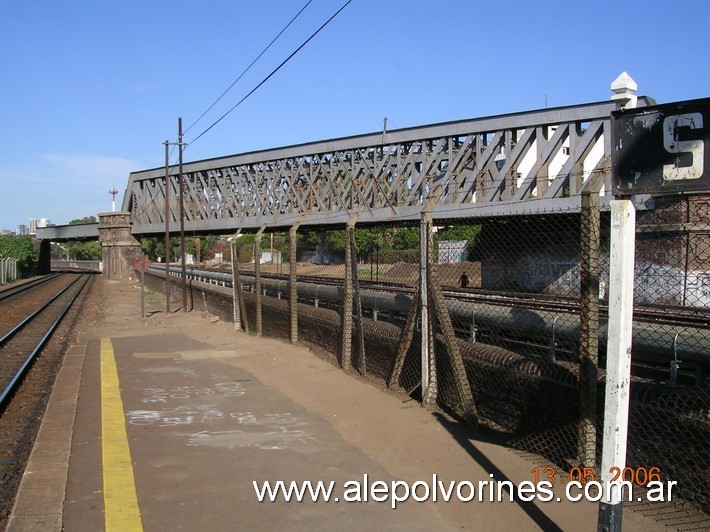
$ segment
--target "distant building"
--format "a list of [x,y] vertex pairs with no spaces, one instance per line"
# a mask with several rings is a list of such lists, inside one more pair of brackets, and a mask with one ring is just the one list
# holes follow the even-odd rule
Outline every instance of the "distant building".
[[13,234],[12,231],[8,230],[0,230],[0,235],[2,236],[7,235],[11,235]]
[[28,229],[28,234],[33,235],[37,234],[36,233],[37,225],[37,219],[35,218],[29,218]]
[[27,225],[21,224],[19,226],[18,224],[17,233],[19,235],[27,235],[29,234]]

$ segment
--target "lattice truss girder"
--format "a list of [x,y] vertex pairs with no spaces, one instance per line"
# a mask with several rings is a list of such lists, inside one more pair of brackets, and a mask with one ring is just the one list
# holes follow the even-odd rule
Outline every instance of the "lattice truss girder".
[[[612,103],[603,103],[410,129],[303,145],[186,164],[183,175],[185,221],[187,230],[213,230],[274,225],[341,223],[357,212],[366,221],[389,221],[418,212],[430,196],[437,194],[437,206],[460,206],[462,210],[513,202],[551,200],[578,195],[591,172],[608,166],[610,151],[610,111],[616,108]],[[135,227],[142,233],[162,232],[165,222],[165,170],[156,169],[131,174],[127,196]],[[179,187],[177,173],[173,168],[169,180],[171,202],[169,216],[171,224],[179,222]]]

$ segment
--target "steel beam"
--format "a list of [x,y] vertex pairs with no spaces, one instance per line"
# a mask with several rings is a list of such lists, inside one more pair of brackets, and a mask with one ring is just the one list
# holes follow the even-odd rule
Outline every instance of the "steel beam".
[[[610,113],[620,105],[614,101],[549,109],[382,132],[246,153],[184,164],[183,174],[186,192],[185,228],[191,232],[232,233],[237,227],[246,229],[290,227],[294,224],[344,226],[353,214],[360,211],[359,224],[399,221],[417,221],[434,188],[440,186],[443,193],[431,210],[433,219],[445,219],[580,211],[579,194],[592,173],[610,154],[609,131]],[[165,177],[163,167],[131,173],[122,208],[132,211],[133,234],[159,234],[164,228]],[[177,176],[169,176],[167,186],[175,191]],[[179,220],[176,212],[169,210],[170,226]]]

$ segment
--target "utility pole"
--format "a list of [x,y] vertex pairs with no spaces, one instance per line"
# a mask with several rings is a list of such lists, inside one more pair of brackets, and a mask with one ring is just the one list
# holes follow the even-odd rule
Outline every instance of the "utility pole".
[[182,119],[178,118],[178,143],[170,143],[168,140],[164,141],[165,149],[165,237],[166,259],[166,313],[170,313],[170,307],[169,303],[170,291],[169,275],[170,257],[170,188],[169,145],[177,145],[179,149],[179,163],[178,190],[180,202],[179,208],[180,216],[180,257],[182,277],[182,304],[183,312],[187,311],[186,275],[185,258],[184,210],[183,169],[183,147],[187,144],[183,144]]
[[182,308],[183,312],[187,312],[187,295],[186,276],[185,253],[184,211],[184,199],[183,170],[183,149],[184,145],[183,141],[182,118],[178,117],[178,137],[179,159],[179,178],[180,200],[180,250],[182,269]]
[[169,140],[164,140],[165,152],[165,233],[165,263],[166,267],[165,274],[166,313],[166,314],[170,314],[170,282],[169,277],[170,255],[170,234],[169,223],[170,213],[169,202],[170,192],[169,169]]

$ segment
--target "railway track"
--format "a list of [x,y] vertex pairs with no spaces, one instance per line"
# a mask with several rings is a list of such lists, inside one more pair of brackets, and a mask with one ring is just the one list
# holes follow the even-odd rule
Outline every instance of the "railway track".
[[[465,289],[443,286],[445,298],[461,302],[484,303],[506,307],[531,309],[540,311],[579,315],[580,311],[579,298],[548,296],[541,294],[536,294],[509,292],[505,293],[473,288]],[[654,305],[645,305],[634,309],[634,319],[640,322],[661,325],[704,328],[710,327],[710,313],[705,309],[694,309],[685,307]],[[379,290],[396,293],[413,294],[416,287],[402,283],[359,280],[360,290]],[[334,278],[303,275],[298,275],[299,282],[328,286],[342,286],[344,282],[341,278]],[[290,276],[286,274],[261,273],[261,278],[288,282]],[[608,306],[606,301],[601,301],[599,308],[601,318],[608,316]],[[231,277],[231,272],[207,268],[206,271]],[[244,276],[253,276],[253,272],[240,272]],[[189,268],[188,275],[193,273]]]
[[[1,327],[0,338],[0,529],[4,528],[8,516],[48,400],[57,372],[61,365],[70,327],[68,317],[76,317],[78,313],[76,302],[82,301],[90,286],[92,278],[90,274],[63,274],[24,290],[13,297],[0,302]],[[25,315],[20,319],[4,311],[22,308]],[[28,306],[32,308],[31,312],[27,311]]]
[[22,378],[47,341],[89,280],[90,276],[85,274],[76,278],[68,285],[55,294],[33,312],[0,338],[0,346],[2,350],[2,360],[0,364],[0,407],[1,409],[15,390],[18,383]]
[[22,283],[15,283],[0,291],[0,302],[14,298],[35,288],[36,287],[49,282],[56,278],[61,274],[52,274],[35,278],[29,281]]
[[[580,330],[580,302],[578,298],[565,298],[542,294],[499,292],[474,288],[466,289],[442,286],[457,337],[473,343],[480,342],[498,346],[519,353],[560,360],[578,361]],[[640,372],[658,382],[679,378],[702,381],[710,360],[707,356],[710,339],[710,315],[706,308],[643,305],[634,309],[634,357]],[[363,311],[370,312],[374,320],[387,321],[403,328],[408,309],[407,299],[413,296],[416,286],[403,284],[360,282]],[[331,278],[298,275],[298,296],[300,301],[336,310],[341,303],[343,279]],[[206,282],[231,286],[232,272],[199,270],[187,268],[188,277]],[[283,296],[289,282],[286,275],[262,274],[262,289],[265,294]],[[598,334],[601,352],[605,347],[608,309],[606,300],[599,303],[600,322]],[[241,282],[250,291],[254,291],[253,272],[240,272]],[[173,282],[179,283],[180,270],[171,266]],[[675,376],[669,377],[671,362],[675,363]]]

